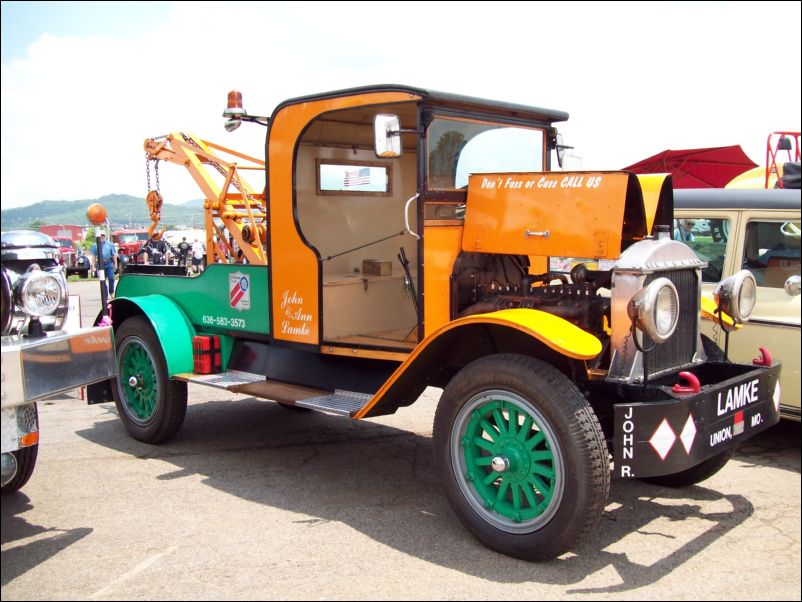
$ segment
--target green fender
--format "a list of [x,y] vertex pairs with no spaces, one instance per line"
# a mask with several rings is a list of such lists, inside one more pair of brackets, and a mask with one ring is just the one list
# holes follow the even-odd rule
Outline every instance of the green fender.
[[193,359],[192,338],[196,333],[195,329],[179,306],[168,297],[161,295],[148,295],[134,298],[115,298],[112,302],[112,319],[116,328],[125,319],[134,315],[143,315],[148,318],[158,338],[166,360],[168,373],[171,377],[177,374],[193,371],[194,367]]

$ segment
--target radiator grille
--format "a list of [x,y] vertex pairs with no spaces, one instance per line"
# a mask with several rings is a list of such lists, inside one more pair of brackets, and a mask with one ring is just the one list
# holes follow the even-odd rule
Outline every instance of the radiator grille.
[[[699,283],[696,270],[692,269],[682,269],[653,273],[647,277],[644,286],[656,279],[662,277],[668,278],[675,286],[679,295],[680,311],[679,318],[676,330],[669,340],[655,346],[646,359],[646,368],[650,377],[657,374],[686,365],[691,363],[696,349],[698,321],[698,289]],[[647,340],[645,344],[650,347],[653,341]]]

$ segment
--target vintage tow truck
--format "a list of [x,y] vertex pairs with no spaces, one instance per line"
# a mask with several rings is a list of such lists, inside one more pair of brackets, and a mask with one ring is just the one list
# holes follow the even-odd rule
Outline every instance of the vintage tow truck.
[[[747,271],[721,282],[714,298],[701,298],[701,262],[687,246],[671,239],[672,190],[669,176],[637,176],[622,172],[551,172],[564,149],[554,124],[568,119],[565,112],[388,84],[287,99],[267,118],[246,113],[239,93],[229,93],[227,131],[249,121],[268,127],[264,161],[179,132],[144,141],[149,164],[167,161],[186,167],[205,195],[207,268],[199,277],[138,273],[122,276],[111,308],[120,374],[113,392],[122,422],[133,437],[152,444],[166,441],[179,431],[187,409],[187,383],[198,383],[359,420],[389,414],[415,402],[427,386],[444,388],[434,419],[433,442],[436,467],[450,505],[471,532],[490,548],[523,559],[548,559],[569,550],[596,524],[604,508],[612,476],[679,486],[702,481],[723,467],[738,444],[779,421],[779,365],[764,348],[753,365],[735,364],[706,354],[715,347],[700,335],[700,319],[713,319],[729,332],[748,318],[755,299],[755,282]],[[255,190],[242,175],[249,168],[265,175],[265,190]],[[147,193],[155,225],[161,197],[158,188]]]

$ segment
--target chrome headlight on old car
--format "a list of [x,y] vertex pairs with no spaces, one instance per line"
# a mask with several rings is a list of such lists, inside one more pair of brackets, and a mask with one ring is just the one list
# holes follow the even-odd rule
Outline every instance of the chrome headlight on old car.
[[679,296],[675,286],[668,278],[662,277],[656,279],[633,296],[628,305],[628,313],[630,318],[640,330],[646,334],[656,343],[662,343],[669,339],[675,331],[679,316]]
[[749,270],[742,270],[727,278],[719,283],[713,293],[716,303],[725,312],[738,322],[746,322],[750,318],[755,306],[757,295],[756,280]]
[[15,286],[15,301],[29,316],[39,317],[53,315],[64,304],[66,297],[66,292],[61,281],[57,275],[40,269],[30,269],[21,276]]

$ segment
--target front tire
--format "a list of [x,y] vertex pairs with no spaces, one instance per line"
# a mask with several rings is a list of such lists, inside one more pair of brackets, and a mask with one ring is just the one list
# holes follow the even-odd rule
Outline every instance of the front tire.
[[6,484],[2,486],[1,493],[5,495],[19,490],[28,482],[33,473],[37,458],[39,444],[19,449],[8,453],[12,455],[17,466],[17,471],[13,478]]
[[528,356],[501,354],[480,359],[468,365],[449,383],[439,403],[434,422],[434,445],[436,466],[449,503],[468,529],[485,545],[504,554],[528,560],[541,560],[555,557],[570,549],[597,523],[603,511],[610,484],[609,457],[603,434],[595,414],[582,394],[565,376],[549,365]]
[[124,321],[115,335],[116,340],[118,376],[114,392],[115,404],[125,427],[134,438],[149,443],[162,443],[173,437],[180,429],[185,418],[187,403],[187,383],[169,379],[165,358],[158,338],[148,320],[143,316],[135,316]]

